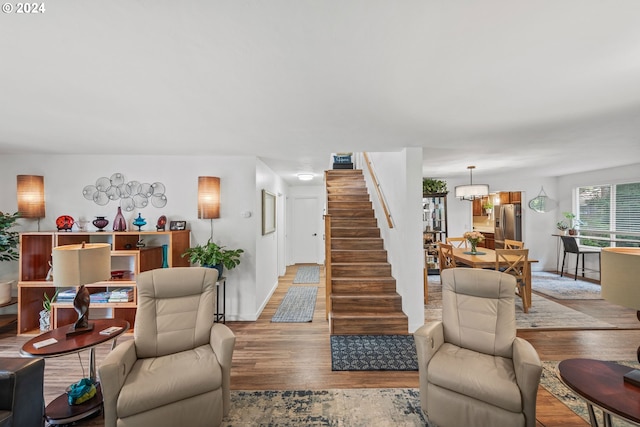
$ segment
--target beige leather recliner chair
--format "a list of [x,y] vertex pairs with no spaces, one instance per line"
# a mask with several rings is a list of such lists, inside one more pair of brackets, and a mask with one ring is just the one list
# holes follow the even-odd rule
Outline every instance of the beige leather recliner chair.
[[230,408],[230,374],[235,337],[227,326],[213,322],[216,299],[215,288],[218,273],[215,269],[196,267],[180,267],[153,270],[139,274],[137,281],[138,301],[134,330],[134,339],[122,342],[107,356],[99,368],[99,373],[104,400],[105,427],[218,426]]
[[441,275],[443,312],[441,321],[427,323],[414,332],[419,366],[420,395],[422,408],[431,422],[439,427],[480,426],[535,427],[536,399],[542,368],[538,354],[530,343],[516,336],[515,309],[515,278],[511,275],[492,270],[464,268],[443,270]]

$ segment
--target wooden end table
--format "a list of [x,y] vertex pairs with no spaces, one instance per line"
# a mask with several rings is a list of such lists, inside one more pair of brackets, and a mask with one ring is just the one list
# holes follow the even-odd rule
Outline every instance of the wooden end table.
[[567,387],[575,392],[586,402],[591,424],[594,427],[599,427],[595,415],[594,406],[603,411],[603,419],[605,427],[612,426],[611,415],[616,416],[640,427],[640,388],[624,382],[623,375],[635,369],[630,367],[611,362],[589,359],[568,359],[559,363],[557,370],[558,377]]
[[[68,424],[85,418],[102,410],[103,399],[100,385],[97,381],[95,362],[95,346],[113,340],[113,347],[117,337],[128,331],[130,325],[127,321],[119,319],[93,319],[89,322],[94,324],[94,330],[80,334],[67,336],[66,333],[71,325],[66,325],[52,330],[33,338],[24,344],[20,352],[22,356],[50,358],[76,353],[88,349],[90,353],[90,378],[96,385],[97,391],[96,396],[78,405],[69,405],[66,392],[51,402],[45,409],[45,419],[52,425]],[[36,349],[35,344],[52,338],[56,339],[56,343],[42,347]],[[104,335],[99,332],[111,327],[117,327],[122,329],[109,335]]]

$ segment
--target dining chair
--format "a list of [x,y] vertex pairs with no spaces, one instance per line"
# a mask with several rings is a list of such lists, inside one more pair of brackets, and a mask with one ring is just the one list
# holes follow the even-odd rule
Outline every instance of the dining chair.
[[457,267],[455,259],[453,253],[453,246],[445,243],[439,242],[438,245],[439,267],[441,273],[445,269],[453,268]]
[[524,242],[515,240],[508,239],[504,239],[504,249],[523,249],[524,247]]
[[453,247],[458,248],[468,248],[468,242],[466,238],[462,237],[447,237],[446,240],[446,244],[452,245]]
[[531,301],[528,301],[526,286],[526,281],[528,274],[529,265],[528,258],[529,249],[495,249],[496,257],[495,270],[513,275],[516,279],[516,293],[522,300],[523,309],[524,313],[528,313],[528,309],[531,305]]
[[599,266],[600,264],[600,250],[594,249],[593,250],[589,249],[580,248],[577,242],[575,237],[571,236],[560,236],[562,240],[564,249],[562,266],[561,271],[561,277],[563,277],[564,271],[565,261],[567,253],[571,253],[576,254],[576,264],[575,271],[574,280],[577,280],[578,274],[578,270],[580,258],[582,255],[582,276],[585,277],[585,254],[597,254],[599,259]]

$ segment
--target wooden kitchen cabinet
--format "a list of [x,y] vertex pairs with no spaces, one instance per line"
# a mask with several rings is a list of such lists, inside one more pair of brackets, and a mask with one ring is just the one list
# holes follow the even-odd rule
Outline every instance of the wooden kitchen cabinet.
[[[83,243],[108,243],[112,246],[111,257],[112,279],[105,281],[87,285],[91,293],[108,291],[114,288],[133,288],[133,302],[91,303],[91,309],[104,309],[108,316],[127,320],[133,329],[137,305],[136,274],[149,270],[162,267],[164,260],[163,245],[167,246],[166,263],[169,267],[190,266],[188,258],[181,258],[182,253],[190,247],[190,230],[175,231],[90,232],[29,232],[20,234],[19,256],[18,309],[18,334],[39,334],[39,313],[43,307],[44,293],[51,297],[56,293],[56,288],[51,280],[47,280],[53,248],[57,246]],[[71,323],[78,319],[71,303],[54,302],[52,306],[51,322],[52,328]],[[145,242],[144,248],[135,246],[140,241]]]
[[521,203],[521,192],[500,192],[499,195],[500,200],[500,204]]

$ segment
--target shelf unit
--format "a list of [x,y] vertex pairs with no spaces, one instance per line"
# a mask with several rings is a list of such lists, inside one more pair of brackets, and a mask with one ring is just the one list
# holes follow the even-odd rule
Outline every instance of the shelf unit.
[[428,274],[439,274],[437,242],[446,242],[448,225],[447,218],[447,193],[434,193],[430,194],[423,194],[422,204],[423,206],[423,241],[425,252],[425,261]]
[[[107,243],[111,245],[112,272],[117,271],[121,273],[122,277],[87,285],[91,293],[108,291],[117,288],[133,288],[133,302],[91,303],[90,317],[117,318],[127,320],[133,329],[137,304],[136,275],[141,272],[162,267],[164,259],[163,246],[167,245],[167,263],[168,267],[190,266],[188,258],[182,258],[181,254],[190,246],[190,230],[174,231],[87,232],[29,232],[20,234],[20,247],[18,294],[18,335],[39,334],[39,317],[45,293],[51,298],[56,290],[52,281],[48,280],[51,258],[53,247],[72,244],[89,243]],[[56,327],[72,323],[78,318],[72,303],[53,302],[52,306],[51,327]],[[136,247],[139,241],[144,243],[145,247]]]

